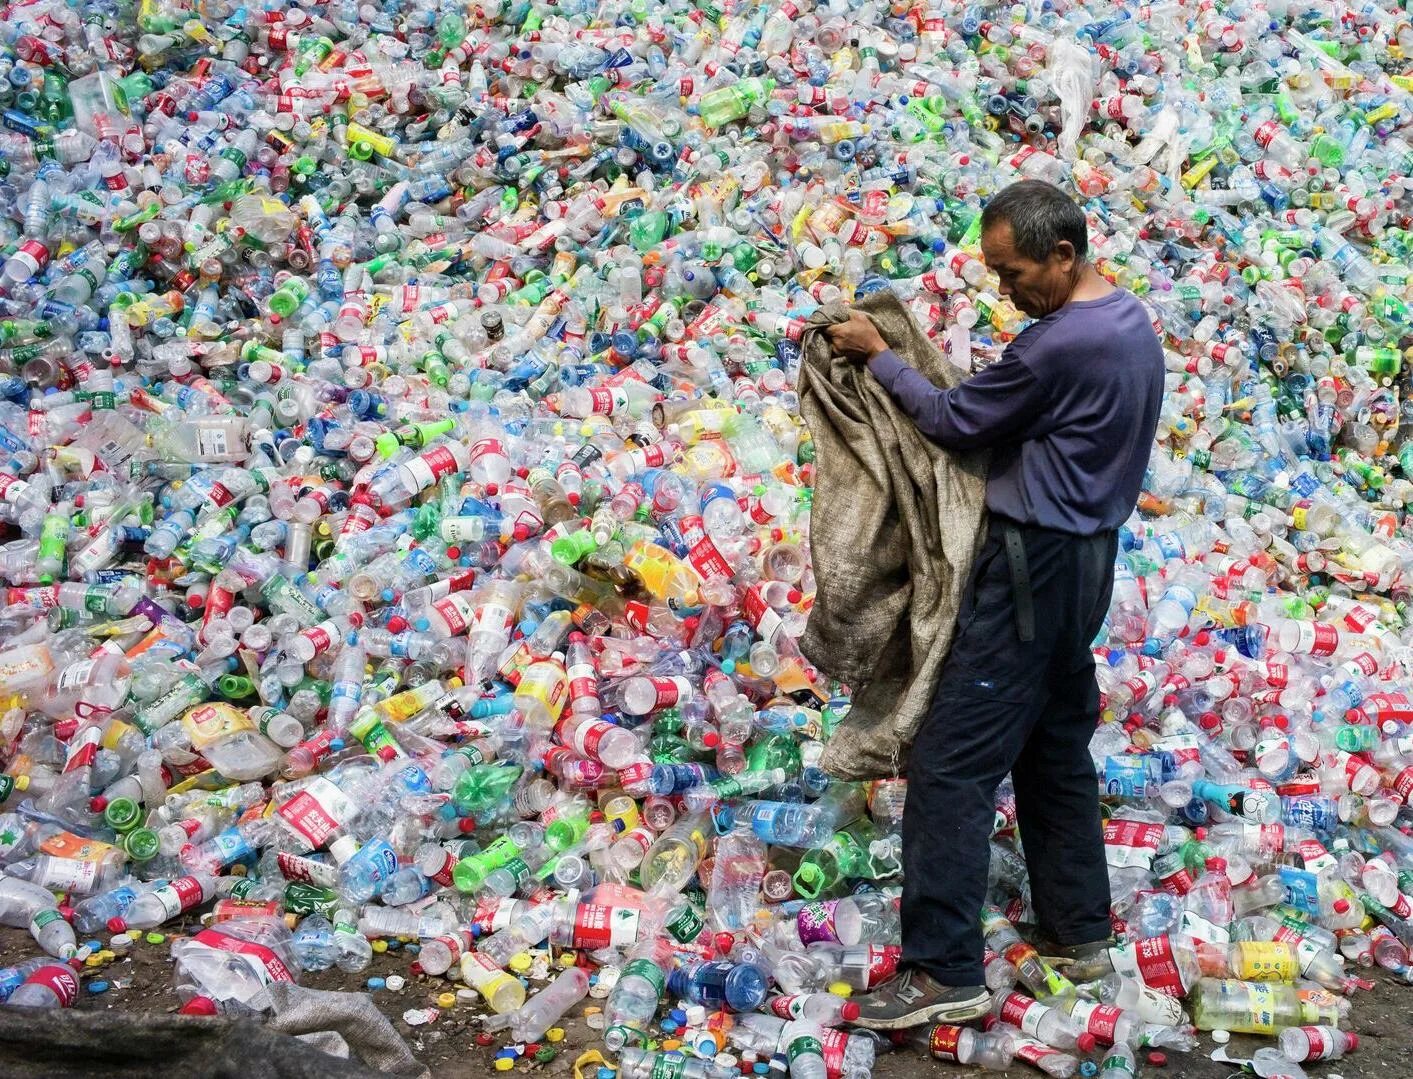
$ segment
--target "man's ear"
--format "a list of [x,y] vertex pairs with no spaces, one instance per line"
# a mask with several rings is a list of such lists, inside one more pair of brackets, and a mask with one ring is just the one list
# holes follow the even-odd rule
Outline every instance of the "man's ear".
[[1065,267],[1072,265],[1076,260],[1077,256],[1073,243],[1067,240],[1058,241],[1051,253],[1051,258],[1055,259],[1058,265]]

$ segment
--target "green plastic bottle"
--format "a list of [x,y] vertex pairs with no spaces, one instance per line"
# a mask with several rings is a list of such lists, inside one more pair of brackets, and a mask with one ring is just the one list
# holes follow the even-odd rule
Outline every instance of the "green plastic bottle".
[[702,97],[698,106],[700,118],[708,127],[717,128],[746,116],[753,106],[764,103],[774,90],[775,82],[772,78],[751,77],[712,91]]

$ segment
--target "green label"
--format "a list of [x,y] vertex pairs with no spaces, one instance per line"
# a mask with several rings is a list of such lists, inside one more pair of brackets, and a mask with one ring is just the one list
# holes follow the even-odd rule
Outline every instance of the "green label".
[[286,888],[283,899],[284,906],[287,911],[298,914],[323,913],[333,910],[338,901],[338,896],[334,891],[316,886],[292,881]]
[[792,1065],[797,1058],[804,1055],[811,1054],[823,1057],[822,1046],[819,1040],[810,1036],[801,1036],[790,1042],[787,1052],[788,1059]]
[[686,905],[668,921],[665,927],[670,935],[680,943],[689,943],[697,939],[705,925],[703,918],[692,906]]
[[650,1075],[650,1079],[681,1079],[685,1074],[688,1057],[680,1056],[665,1053],[658,1055],[654,1061]]
[[62,920],[62,914],[56,909],[41,910],[32,917],[32,928],[36,931],[42,930],[45,926],[57,920]]
[[661,998],[665,991],[666,983],[666,977],[659,967],[649,959],[641,958],[630,961],[623,969],[620,980],[633,976],[637,976],[647,981],[652,985],[657,996]]

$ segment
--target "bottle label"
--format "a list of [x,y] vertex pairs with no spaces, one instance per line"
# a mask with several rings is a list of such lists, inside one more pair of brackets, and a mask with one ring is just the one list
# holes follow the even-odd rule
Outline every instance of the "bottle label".
[[1111,819],[1104,824],[1103,837],[1107,865],[1117,868],[1136,866],[1151,868],[1152,862],[1165,833],[1163,824],[1121,819]]
[[1230,940],[1230,931],[1225,926],[1219,925],[1191,910],[1184,910],[1181,922],[1181,931],[1192,939],[1215,945],[1226,945]]
[[572,947],[593,950],[610,947],[623,947],[636,942],[638,938],[640,913],[637,909],[625,907],[611,907],[598,904],[581,904],[575,910]]
[[521,901],[497,898],[489,898],[483,900],[479,900],[469,923],[470,928],[479,930],[483,937],[508,927],[525,906]]
[[275,982],[293,982],[294,978],[287,966],[272,949],[266,946],[234,936],[221,929],[213,927],[202,931],[192,938],[193,942],[214,949],[238,955],[265,986]]
[[196,430],[197,450],[197,456],[203,458],[225,456],[229,454],[229,443],[226,429],[219,427],[203,427]]
[[570,727],[571,722],[568,718],[560,720],[555,729],[555,734],[563,745],[572,748],[581,756],[599,759],[599,746],[604,736],[616,728],[613,725],[602,721],[584,721]]
[[55,858],[86,862],[97,864],[104,862],[115,848],[111,845],[98,840],[81,837],[65,831],[54,834],[42,841],[39,847],[40,852]]
[[1325,989],[1297,989],[1301,1023],[1335,1026],[1341,1021],[1341,1005],[1343,998]]
[[96,862],[73,859],[51,857],[35,882],[53,891],[74,892],[84,894],[93,892],[98,876],[99,866]]
[[1306,1055],[1297,1062],[1306,1062],[1331,1059],[1335,1058],[1337,1050],[1336,1038],[1334,1030],[1327,1032],[1326,1028],[1318,1026],[1302,1026],[1300,1029],[1305,1036],[1307,1043]]
[[475,613],[475,605],[467,592],[453,592],[435,602],[432,606],[434,611],[440,615],[453,636],[458,635],[466,631]]
[[806,945],[818,942],[835,942],[839,940],[834,916],[839,902],[835,901],[809,903],[800,909],[797,916],[797,929],[801,942]]
[[958,1053],[960,1039],[963,1031],[962,1027],[945,1024],[938,1024],[931,1031],[929,1037],[929,1051],[934,1058],[950,1062],[959,1062]]
[[1129,942],[1111,949],[1109,953],[1117,972],[1137,979],[1153,990],[1177,998],[1187,995],[1180,968],[1175,957],[1171,940],[1166,935]]
[[1015,1039],[1014,1045],[1016,1058],[1024,1061],[1041,1070],[1046,1071],[1045,1062],[1050,1058],[1064,1055],[1060,1051],[1032,1038]]
[[201,903],[204,896],[201,880],[189,876],[179,878],[150,893],[161,906],[165,916],[164,921],[176,917],[185,911]]
[[189,737],[193,749],[202,753],[214,744],[240,732],[256,730],[255,726],[243,710],[221,702],[211,702],[190,710],[181,719],[182,725]]
[[50,908],[36,912],[31,919],[30,926],[31,933],[37,935],[48,925],[57,920],[61,921],[63,917],[59,910]]
[[71,738],[67,748],[67,755],[63,771],[67,774],[92,765],[96,757],[102,739],[102,727],[97,724],[89,724]]
[[1037,1035],[1040,1024],[1051,1010],[1039,1002],[1014,992],[1007,996],[1000,1013],[1001,1020],[1033,1036]]
[[79,987],[77,978],[68,966],[55,964],[42,967],[30,974],[24,984],[44,985],[49,988],[57,999],[60,1007],[70,1007],[76,999]]
[[660,1053],[656,1055],[652,1063],[649,1079],[684,1079],[689,1058],[680,1055]]
[[340,789],[328,780],[316,776],[310,784],[281,806],[277,812],[290,828],[301,836],[314,848],[322,846],[337,830],[352,812],[352,803]]
[[792,1066],[798,1057],[808,1055],[823,1056],[823,1049],[819,1040],[811,1036],[806,1035],[792,1039],[787,1049],[787,1057]]
[[657,997],[661,1000],[666,988],[666,977],[660,968],[649,959],[641,958],[630,961],[621,972],[620,982],[629,977],[635,976],[646,981],[653,989]]
[[671,676],[667,677],[647,677],[655,690],[656,698],[653,707],[654,711],[675,706],[679,703],[691,699],[693,693],[689,680],[680,676]]
[[865,988],[873,988],[885,982],[895,974],[902,955],[902,948],[897,945],[870,945],[867,950],[867,962],[865,966],[866,982]]
[[1235,976],[1245,981],[1291,983],[1300,975],[1300,967],[1293,948],[1286,944],[1272,942],[1252,941],[1234,945],[1237,955],[1232,967]]
[[1276,992],[1272,987],[1256,983],[1244,983],[1237,981],[1225,980],[1220,983],[1224,991],[1230,992],[1237,1001],[1244,995],[1246,999],[1246,1015],[1242,1024],[1236,1027],[1244,1032],[1275,1035],[1280,1024],[1277,1019],[1277,1003]]
[[331,888],[337,886],[338,876],[336,868],[327,863],[299,856],[289,852],[277,852],[277,866],[286,881],[315,885],[321,888]]
[[1130,1058],[1118,1053],[1113,1053],[1103,1059],[1100,1068],[1102,1074],[1115,1078],[1122,1075],[1132,1076],[1136,1074],[1134,1062]]
[[366,869],[368,881],[375,884],[384,882],[397,872],[398,864],[396,852],[385,840],[372,840],[355,855],[359,863]]
[[1123,1017],[1123,1011],[1117,1007],[1077,998],[1070,1014],[1084,1025],[1085,1030],[1101,1042],[1112,1046],[1116,1040],[1115,1033],[1118,1021]]
[[408,468],[417,480],[422,490],[429,487],[445,476],[456,473],[460,467],[452,449],[447,446],[439,446],[425,452],[408,464]]
[[783,627],[783,620],[766,602],[761,593],[758,585],[754,585],[746,591],[742,603],[742,613],[748,622],[765,643],[774,645]]
[[681,944],[691,943],[699,938],[705,926],[705,921],[695,907],[688,903],[681,906],[666,923],[665,928],[670,936]]

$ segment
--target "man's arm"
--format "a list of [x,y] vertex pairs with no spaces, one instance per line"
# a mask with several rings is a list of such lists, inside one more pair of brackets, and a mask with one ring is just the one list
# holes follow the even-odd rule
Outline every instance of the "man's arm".
[[886,347],[868,360],[869,369],[924,435],[945,448],[957,450],[985,448],[1046,433],[1036,427],[1048,404],[1049,392],[1021,360],[1008,353],[996,362],[949,391],[937,387]]

